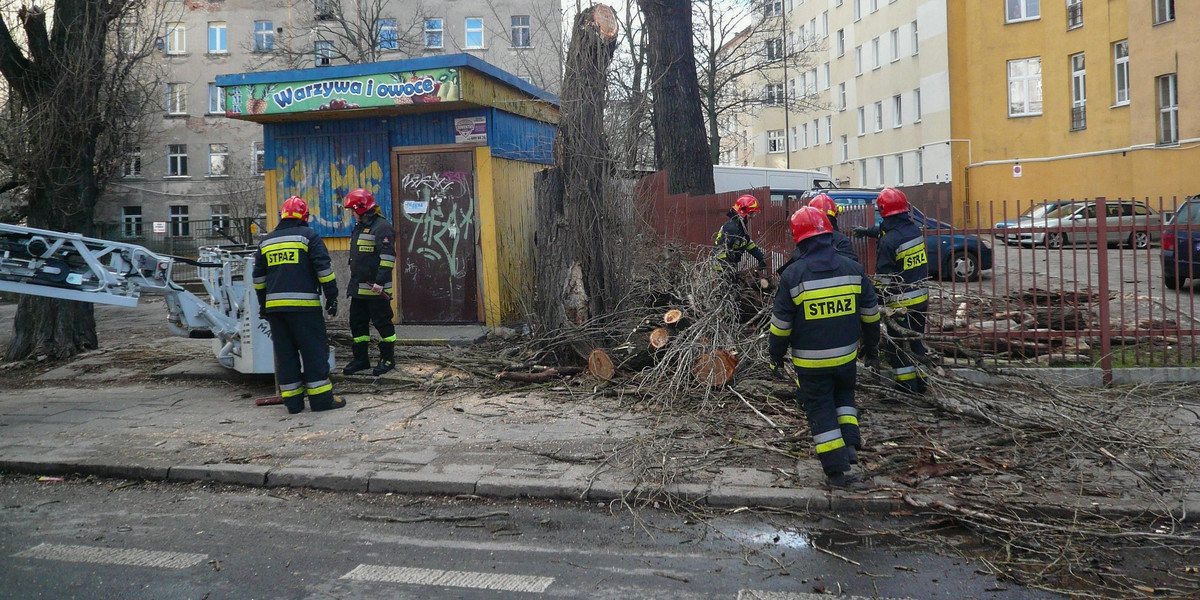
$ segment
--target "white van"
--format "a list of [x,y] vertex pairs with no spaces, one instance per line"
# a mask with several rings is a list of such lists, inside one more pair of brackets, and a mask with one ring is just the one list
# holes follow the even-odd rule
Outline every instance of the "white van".
[[740,191],[763,187],[771,187],[771,200],[776,203],[788,196],[798,196],[806,191],[819,188],[824,189],[836,188],[835,184],[828,175],[820,171],[810,170],[768,168],[757,167],[713,166],[715,189],[717,193]]

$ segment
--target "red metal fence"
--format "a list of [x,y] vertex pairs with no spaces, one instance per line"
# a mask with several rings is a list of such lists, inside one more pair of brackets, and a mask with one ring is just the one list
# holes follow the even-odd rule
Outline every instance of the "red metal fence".
[[[981,225],[959,228],[948,225],[954,220],[934,205],[925,217],[935,222],[926,226],[928,258],[942,275],[931,283],[927,341],[947,358],[1001,366],[1024,364],[1101,367],[1108,382],[1113,368],[1129,366],[1197,366],[1195,339],[1200,333],[1195,317],[1191,260],[1200,278],[1200,214],[1167,224],[1170,213],[1184,206],[1186,198],[1096,198],[1060,201],[1035,201],[977,206],[969,221]],[[642,189],[652,208],[650,221],[666,239],[709,247],[738,193],[698,196],[666,194],[663,173],[644,179]],[[751,221],[751,237],[767,254],[772,267],[784,263],[793,247],[786,218],[798,207],[795,201],[770,201],[769,189],[752,190],[765,209]],[[848,233],[854,225],[875,222],[872,206],[843,211],[838,226]],[[854,243],[869,274],[874,270],[874,240],[858,239]],[[987,269],[967,281],[953,275],[967,256]],[[1027,219],[1015,218],[1041,207],[1052,207]],[[1200,213],[1200,200],[1189,210]]]

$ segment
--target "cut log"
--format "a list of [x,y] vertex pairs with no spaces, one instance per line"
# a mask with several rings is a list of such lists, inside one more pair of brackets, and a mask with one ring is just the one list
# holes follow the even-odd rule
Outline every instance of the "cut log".
[[591,374],[598,379],[605,381],[611,380],[615,372],[614,364],[607,352],[602,349],[597,348],[592,350],[588,358],[588,369]]
[[664,328],[657,328],[650,332],[649,341],[650,346],[656,349],[660,349],[664,347],[669,343],[670,337],[670,332]]
[[663,323],[670,325],[678,323],[682,318],[682,311],[676,309],[672,309],[663,314]]
[[696,380],[700,383],[714,387],[719,387],[723,386],[732,379],[737,365],[737,359],[730,353],[722,348],[710,353],[701,354],[697,359],[693,371]]

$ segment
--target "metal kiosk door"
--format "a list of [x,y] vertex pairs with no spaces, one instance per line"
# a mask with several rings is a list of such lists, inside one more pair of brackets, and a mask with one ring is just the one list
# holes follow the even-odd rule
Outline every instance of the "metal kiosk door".
[[473,152],[468,151],[398,152],[393,153],[393,173],[398,189],[394,220],[396,224],[397,276],[400,288],[400,317],[402,323],[479,323],[477,274]]

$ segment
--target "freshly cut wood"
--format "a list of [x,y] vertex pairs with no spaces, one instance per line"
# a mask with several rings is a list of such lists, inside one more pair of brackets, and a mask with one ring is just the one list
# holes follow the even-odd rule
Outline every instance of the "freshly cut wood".
[[528,383],[542,383],[555,380],[560,378],[578,374],[583,371],[583,367],[567,367],[553,367],[537,372],[502,372],[495,377],[499,380],[512,381]]
[[697,359],[692,372],[698,382],[715,387],[721,387],[732,379],[737,365],[737,358],[723,348],[710,353],[701,354]]
[[650,332],[649,343],[654,349],[660,349],[664,347],[669,343],[670,337],[670,332],[664,328],[657,328]]
[[682,318],[682,311],[675,309],[671,309],[666,312],[663,317],[663,322],[666,324],[675,324],[679,322]]
[[597,348],[592,350],[588,358],[588,369],[591,374],[598,379],[605,381],[611,380],[615,372],[614,364],[607,352],[602,349]]

